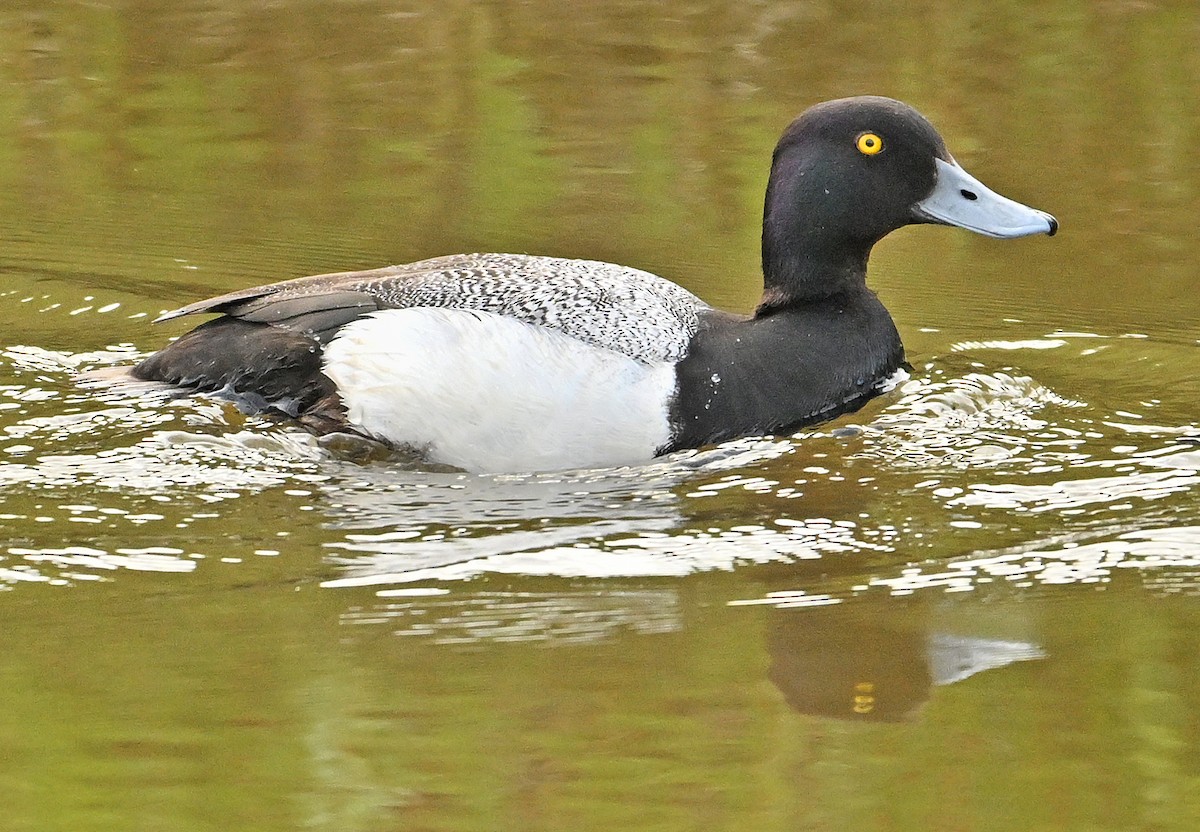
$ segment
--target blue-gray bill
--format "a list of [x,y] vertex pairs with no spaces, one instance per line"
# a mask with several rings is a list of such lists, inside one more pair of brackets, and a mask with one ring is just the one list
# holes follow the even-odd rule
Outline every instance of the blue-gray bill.
[[1025,205],[998,194],[985,186],[956,163],[935,158],[937,169],[937,182],[931,193],[913,206],[914,213],[921,220],[960,227],[994,238],[1013,238],[1043,233],[1052,236],[1058,231],[1058,222],[1052,215]]

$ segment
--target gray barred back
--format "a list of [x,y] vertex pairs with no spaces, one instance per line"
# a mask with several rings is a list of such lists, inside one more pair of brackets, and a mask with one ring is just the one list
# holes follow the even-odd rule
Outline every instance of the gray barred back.
[[374,270],[318,275],[239,291],[189,305],[163,315],[159,321],[189,314],[208,312],[310,332],[325,340],[336,334],[336,328],[365,313],[384,308],[437,307],[487,311],[556,330],[587,343],[619,352],[641,361],[680,360],[699,325],[699,314],[710,307],[684,288],[648,272],[605,262],[509,254],[469,254],[448,256]]

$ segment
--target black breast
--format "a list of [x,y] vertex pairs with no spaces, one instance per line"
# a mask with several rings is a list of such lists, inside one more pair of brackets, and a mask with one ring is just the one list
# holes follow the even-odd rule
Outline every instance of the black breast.
[[904,365],[903,347],[893,321],[874,293],[864,288],[824,300],[746,320],[718,314],[709,317],[692,341],[687,355],[676,367],[676,394],[671,407],[673,439],[663,452],[705,445],[741,436],[787,432],[855,410],[876,394],[880,384]]

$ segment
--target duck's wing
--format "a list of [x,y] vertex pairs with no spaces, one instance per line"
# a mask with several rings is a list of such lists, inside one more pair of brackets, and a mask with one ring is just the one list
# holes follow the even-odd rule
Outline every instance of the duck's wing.
[[620,352],[641,361],[681,359],[707,305],[682,287],[648,272],[603,262],[505,254],[474,254],[449,256],[375,270],[318,275],[237,291],[184,306],[161,316],[159,321],[200,313],[218,313],[250,323],[270,325],[328,342],[342,326],[363,315],[383,308],[438,307],[492,312],[537,325],[553,328],[587,343]]

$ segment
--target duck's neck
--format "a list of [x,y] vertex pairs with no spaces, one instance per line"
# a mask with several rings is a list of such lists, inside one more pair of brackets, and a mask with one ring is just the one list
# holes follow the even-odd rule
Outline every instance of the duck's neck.
[[755,316],[761,316],[791,307],[816,303],[839,295],[866,291],[866,272],[870,248],[854,249],[835,249],[810,245],[795,247],[795,237],[789,239],[790,247],[781,246],[764,234],[763,245],[764,292]]
[[763,297],[756,314],[761,316],[786,308],[819,302],[841,294],[866,291],[867,262],[874,240],[859,240],[848,237],[844,228],[830,229],[817,219],[836,207],[844,211],[850,207],[840,204],[843,193],[824,186],[821,171],[808,169],[799,160],[776,157],[765,199],[762,242]]

